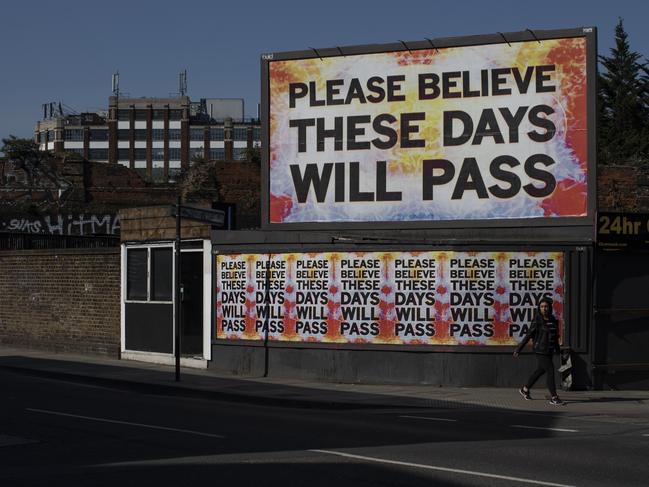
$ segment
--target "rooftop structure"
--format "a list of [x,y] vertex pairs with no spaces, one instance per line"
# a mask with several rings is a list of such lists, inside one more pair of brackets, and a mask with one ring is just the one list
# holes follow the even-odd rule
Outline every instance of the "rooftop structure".
[[248,150],[261,146],[260,125],[259,119],[247,119],[243,117],[243,100],[210,98],[192,102],[188,96],[161,98],[146,97],[140,98],[130,98],[119,96],[109,96],[107,112],[66,114],[61,110],[36,123],[35,139],[42,150],[51,150],[57,153],[72,152],[94,161],[119,164],[135,169],[149,180],[166,181],[173,178],[193,160],[200,159],[208,160],[237,161],[247,158]]

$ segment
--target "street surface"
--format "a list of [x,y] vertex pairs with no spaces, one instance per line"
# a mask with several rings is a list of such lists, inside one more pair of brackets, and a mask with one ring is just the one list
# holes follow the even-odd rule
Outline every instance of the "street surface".
[[0,486],[90,486],[159,485],[295,486],[511,486],[538,485],[561,486],[649,486],[649,422],[644,418],[616,421],[593,417],[581,417],[509,410],[465,404],[449,407],[332,409],[277,407],[207,399],[136,392],[0,370],[3,397],[0,407]]

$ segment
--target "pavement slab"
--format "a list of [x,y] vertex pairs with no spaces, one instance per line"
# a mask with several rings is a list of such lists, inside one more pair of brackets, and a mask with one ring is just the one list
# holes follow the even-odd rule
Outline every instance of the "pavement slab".
[[495,408],[535,414],[548,414],[580,418],[594,421],[623,422],[649,425],[649,391],[568,391],[560,394],[566,405],[558,407],[548,404],[548,393],[540,388],[532,391],[533,401],[524,401],[515,389],[491,387],[464,388],[421,385],[392,385],[332,383],[269,377],[246,377],[218,374],[206,369],[183,369],[180,382],[175,381],[174,367],[170,366],[99,356],[60,353],[4,347],[0,347],[0,367],[17,372],[80,382],[92,382],[111,387],[133,389],[162,394],[184,394],[216,399],[245,401],[271,405],[303,407],[339,408],[491,409]]

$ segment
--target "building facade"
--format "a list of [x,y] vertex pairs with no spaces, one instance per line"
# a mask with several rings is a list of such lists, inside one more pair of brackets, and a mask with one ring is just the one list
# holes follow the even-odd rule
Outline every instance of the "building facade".
[[187,96],[168,98],[129,98],[110,96],[107,113],[86,113],[53,117],[37,122],[34,138],[42,150],[51,150],[57,153],[72,152],[94,161],[118,164],[137,170],[149,180],[168,181],[196,159],[234,161],[246,159],[250,149],[260,147],[261,142],[259,119],[243,118],[243,99],[202,99],[194,104]]

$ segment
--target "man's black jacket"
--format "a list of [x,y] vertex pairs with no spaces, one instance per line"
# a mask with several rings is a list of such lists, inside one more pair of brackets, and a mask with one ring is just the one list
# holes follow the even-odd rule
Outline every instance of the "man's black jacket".
[[540,354],[549,354],[558,353],[560,349],[558,339],[558,323],[555,317],[551,315],[546,321],[540,316],[536,316],[532,322],[530,328],[525,336],[515,350],[519,354],[531,338],[533,342],[533,352]]

